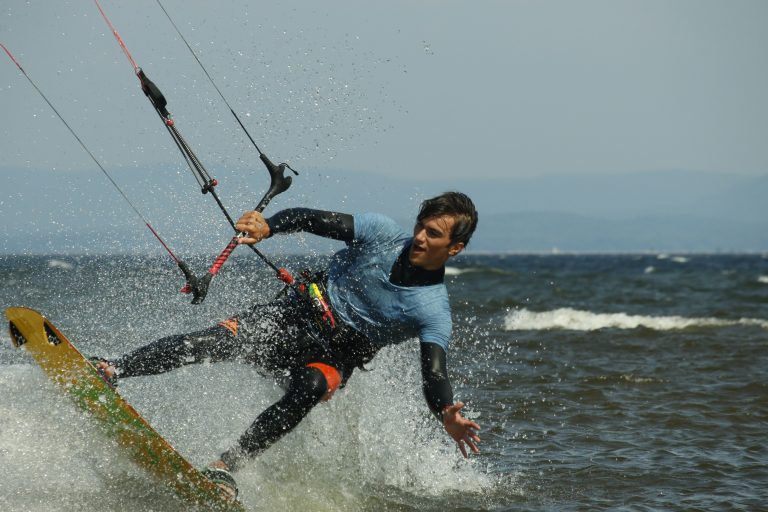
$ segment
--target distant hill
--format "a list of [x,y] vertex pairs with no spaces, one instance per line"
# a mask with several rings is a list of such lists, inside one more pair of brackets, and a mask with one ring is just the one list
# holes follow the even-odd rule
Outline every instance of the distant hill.
[[647,216],[625,219],[606,219],[572,214],[527,212],[519,213],[490,215],[483,218],[483,231],[472,241],[471,248],[480,251],[498,251],[503,247],[508,251],[531,252],[633,252],[656,251],[687,252],[768,252],[768,222],[752,222],[682,216]]
[[[303,169],[289,192],[275,199],[270,211],[296,205],[350,212],[379,211],[394,217],[406,227],[410,226],[421,199],[449,189],[463,190],[477,201],[481,225],[469,248],[479,251],[652,251],[768,251],[768,176],[678,171],[637,173],[626,175],[575,175],[481,180],[426,181],[420,179],[417,168],[411,180],[344,171]],[[0,170],[0,219],[0,253],[38,252],[156,252],[159,247],[138,218],[98,171],[65,172]],[[216,253],[232,232],[211,199],[200,194],[189,177],[176,172],[118,168],[110,172],[155,228],[179,252]],[[234,216],[255,205],[267,185],[263,170],[221,170],[219,192]],[[329,250],[336,246],[308,236],[296,240],[268,241],[281,251]]]

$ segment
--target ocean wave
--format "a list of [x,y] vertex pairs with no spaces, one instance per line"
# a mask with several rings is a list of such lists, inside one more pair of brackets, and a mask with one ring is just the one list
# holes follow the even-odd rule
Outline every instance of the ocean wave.
[[682,256],[669,256],[671,255],[664,253],[662,253],[657,255],[657,259],[660,260],[670,260],[676,263],[681,263],[681,264],[689,262],[690,260],[689,258]]
[[461,267],[445,266],[445,276],[456,276],[468,273],[475,273],[482,272],[486,273],[507,275],[511,273],[510,272],[500,269],[492,267],[484,267],[480,266],[472,267]]
[[624,313],[597,313],[569,308],[560,308],[555,310],[539,312],[523,309],[510,312],[505,319],[505,328],[510,331],[521,330],[550,330],[559,329],[583,331],[590,331],[607,328],[624,329],[635,329],[641,327],[660,331],[686,329],[692,327],[722,327],[744,325],[757,326],[768,330],[768,320],[747,318],[733,320],[713,318],[703,318],[672,316],[654,316],[632,315]]
[[445,275],[448,276],[457,276],[468,272],[477,269],[467,268],[460,268],[456,267],[446,266],[445,269]]
[[768,276],[764,275],[762,275],[757,278],[757,282],[760,283],[764,284],[768,284]]
[[668,380],[652,377],[641,376],[633,374],[609,374],[603,375],[591,376],[583,379],[583,382],[589,384],[602,384],[606,383],[611,384],[662,384],[668,382]]
[[48,262],[48,267],[54,269],[70,270],[74,268],[73,265],[65,261],[57,259],[50,259]]

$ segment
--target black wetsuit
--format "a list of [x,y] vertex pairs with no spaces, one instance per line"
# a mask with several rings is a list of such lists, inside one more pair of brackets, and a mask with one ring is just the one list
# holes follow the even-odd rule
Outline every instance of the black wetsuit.
[[[361,367],[373,358],[378,349],[365,336],[340,322],[330,334],[318,331],[308,319],[314,314],[309,303],[290,295],[250,309],[205,330],[163,338],[112,361],[120,378],[161,373],[189,364],[205,361],[235,360],[254,364],[263,371],[279,377],[288,373],[287,388],[283,397],[260,414],[239,440],[238,445],[222,454],[222,460],[234,470],[243,456],[258,454],[294,428],[315,405],[345,384],[356,367]],[[353,216],[339,213],[298,208],[281,211],[267,220],[272,234],[302,231],[347,242],[354,238]],[[454,401],[447,374],[445,350],[437,344],[421,343],[421,363],[424,394],[431,411],[440,419],[444,407]],[[393,266],[389,281],[400,286],[423,286],[442,282],[445,270],[429,271],[410,265],[405,249]]]

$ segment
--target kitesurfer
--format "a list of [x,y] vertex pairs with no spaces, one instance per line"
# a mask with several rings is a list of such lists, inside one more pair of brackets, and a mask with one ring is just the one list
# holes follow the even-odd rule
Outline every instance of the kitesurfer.
[[157,374],[200,361],[238,360],[254,364],[267,373],[288,377],[284,396],[260,414],[237,442],[206,470],[206,475],[236,495],[236,486],[229,472],[237,469],[244,460],[259,453],[293,429],[318,402],[330,399],[337,389],[344,386],[354,370],[370,361],[382,346],[419,338],[423,389],[428,406],[466,458],[469,450],[478,452],[478,424],[461,416],[464,403],[455,402],[447,371],[446,356],[452,329],[449,299],[443,282],[446,262],[465,248],[477,225],[477,213],[470,197],[458,192],[447,192],[422,203],[411,235],[386,216],[368,213],[354,215],[301,208],[286,209],[267,219],[255,211],[244,213],[235,227],[246,234],[239,243],[252,245],[274,235],[302,231],[346,242],[347,247],[333,256],[326,276],[304,282],[295,296],[291,293],[266,304],[257,305],[210,328],[197,332],[166,337],[113,360],[101,360],[98,365],[104,376],[112,379]]

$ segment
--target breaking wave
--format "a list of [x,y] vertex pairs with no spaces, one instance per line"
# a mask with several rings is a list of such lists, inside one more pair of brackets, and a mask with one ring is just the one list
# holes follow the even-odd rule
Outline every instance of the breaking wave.
[[674,316],[654,316],[632,315],[624,313],[597,313],[569,308],[560,308],[550,311],[537,312],[524,309],[512,311],[505,317],[505,329],[510,331],[519,330],[550,330],[559,329],[583,331],[589,331],[607,328],[622,329],[635,329],[641,327],[661,331],[684,329],[694,327],[722,327],[744,325],[758,326],[768,330],[768,320],[747,318],[735,319],[702,318]]
[[445,275],[450,276],[457,276],[476,269],[474,269],[461,268],[448,266],[445,269]]
[[54,269],[71,270],[74,268],[74,265],[65,261],[57,259],[50,259],[47,264],[48,268]]

